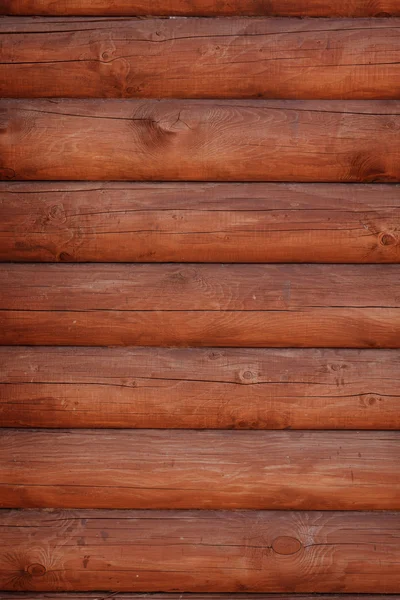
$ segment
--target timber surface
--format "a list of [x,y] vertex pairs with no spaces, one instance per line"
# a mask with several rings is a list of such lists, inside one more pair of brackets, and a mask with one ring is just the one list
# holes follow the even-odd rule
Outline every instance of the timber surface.
[[400,79],[400,5],[398,0],[111,0],[0,0],[0,63],[0,341],[0,588],[0,600],[18,600],[7,592],[24,591],[22,600],[334,600],[381,599],[400,591],[400,285],[399,281]]
[[121,430],[24,430],[2,429],[0,433],[0,506],[19,508],[63,508],[242,509],[363,510],[400,510],[400,482],[398,477],[400,458],[400,432],[356,432],[245,431]]
[[368,185],[255,183],[251,184],[141,183],[88,183],[0,182],[0,259],[4,261],[57,262],[271,262],[400,263],[400,186],[383,184]]
[[0,178],[7,180],[145,180],[355,182],[400,181],[400,101],[370,101],[218,100],[40,100],[2,99],[0,103],[2,133],[0,147]]
[[[358,594],[303,594],[299,593],[293,594],[288,593],[284,594],[274,593],[265,594],[239,593],[232,594],[226,593],[221,594],[209,592],[205,594],[197,593],[184,594],[174,593],[117,593],[105,592],[102,594],[91,592],[63,592],[59,593],[55,592],[28,592],[3,592],[0,600],[109,600],[109,593],[113,600],[361,600]],[[399,600],[400,598],[397,594],[391,594],[390,599],[385,595],[379,594],[364,594],[361,599],[364,600]]]
[[112,97],[237,98],[346,99],[398,99],[400,95],[400,19],[317,20],[281,19],[129,19],[113,21],[106,19],[70,19],[66,22],[11,18],[0,22],[0,33],[4,44],[0,61],[0,97],[77,97],[108,98]]
[[[299,592],[396,593],[400,583],[400,513],[283,512],[141,511],[1,511],[0,518],[3,543],[14,550],[0,555],[0,585],[7,590],[23,590],[48,591],[69,588],[77,590],[149,591],[200,592],[285,592],[289,586]],[[124,549],[116,553],[116,547]],[[286,599],[294,599],[286,593]]]
[[0,347],[0,418],[3,427],[107,428],[268,429],[358,429],[384,430],[400,429],[400,404],[399,381],[400,353],[396,351],[309,350],[230,349],[74,348],[28,348]]
[[394,15],[400,16],[400,8],[398,0],[337,0],[330,2],[323,0],[272,0],[266,1],[252,0],[169,0],[107,0],[41,0],[0,0],[0,14],[7,15],[69,15],[146,16],[150,15],[171,16],[215,16],[222,15],[226,16],[243,15],[251,16],[338,17],[386,17]]
[[121,346],[137,345],[148,346],[168,346],[265,347],[400,348],[400,309],[353,308],[348,309],[329,308],[325,309],[304,309],[289,311],[93,311],[43,311],[23,310],[0,311],[0,345]]
[[99,265],[5,264],[0,267],[0,344],[5,345],[107,345],[180,346],[307,347],[398,348],[400,343],[399,270],[398,265],[229,265],[169,264]]

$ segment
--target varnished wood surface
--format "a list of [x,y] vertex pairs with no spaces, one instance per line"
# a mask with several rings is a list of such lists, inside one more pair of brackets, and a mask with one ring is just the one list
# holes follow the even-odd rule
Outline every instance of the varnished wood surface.
[[106,592],[102,593],[86,592],[41,592],[43,593],[26,592],[2,592],[2,600],[109,600],[110,595],[113,600],[395,600],[399,600],[400,596],[392,594],[389,599],[385,595],[377,594],[365,594],[361,597],[357,594],[312,594],[314,595],[296,593],[295,595],[288,593],[284,594],[274,593],[265,594],[237,593],[233,594],[225,593],[220,594],[209,592],[206,595],[197,593],[184,594],[172,593],[118,593]]
[[106,19],[71,19],[60,23],[60,18],[48,21],[10,16],[0,23],[0,32],[3,44],[0,60],[0,97],[57,97],[128,98],[132,97],[211,98],[285,98],[300,99],[325,98],[400,99],[400,19],[305,19],[129,19],[113,21]]
[[347,263],[400,262],[400,240],[399,231],[400,187],[395,184],[264,184],[128,183],[90,183],[0,182],[0,257],[1,261],[158,262],[319,262]]
[[267,1],[252,0],[151,0],[97,0],[48,0],[0,0],[0,14],[31,15],[104,15],[116,16],[121,15],[139,16],[156,15],[169,16],[173,15],[182,16],[211,16],[226,15],[271,16],[354,17],[385,17],[393,15],[400,15],[400,8],[397,0],[336,0],[330,3],[325,0],[271,0]]
[[66,508],[241,509],[364,510],[400,510],[400,432],[221,431],[167,430],[27,430],[1,429],[0,434],[0,506],[8,508]]
[[0,347],[0,420],[3,427],[139,428],[238,429],[358,429],[384,430],[400,429],[400,385],[399,376],[400,356],[398,351],[306,350],[199,349],[103,348],[28,348]]
[[5,590],[46,591],[64,589],[130,591],[140,590],[210,592],[269,592],[284,591],[286,600],[291,592],[333,592],[396,593],[400,583],[400,513],[312,512],[114,511],[81,511],[1,511],[0,516],[2,538],[11,551],[0,554],[0,585]]
[[395,349],[400,347],[400,309],[358,308],[329,308],[325,309],[304,309],[288,311],[88,311],[0,311],[0,345],[121,346],[184,346],[249,347],[388,348]]
[[0,268],[0,310],[62,311],[233,311],[294,311],[304,309],[351,308],[400,309],[400,265],[316,265],[198,264],[11,264],[1,263]]
[[397,265],[234,265],[164,264],[100,265],[4,264],[0,266],[0,344],[5,345],[132,345],[157,346],[334,347],[364,348],[369,347],[398,348],[400,341],[399,277]]
[[[33,600],[145,600],[144,591],[159,593],[146,600],[208,600],[253,600],[252,591],[269,600],[313,600],[313,593],[337,593],[317,600],[344,600],[344,594],[386,594],[400,591],[400,422],[399,399],[400,289],[396,265],[256,265],[264,262],[399,263],[398,188],[400,178],[399,19],[245,19],[233,15],[375,17],[400,16],[398,0],[339,0],[332,6],[321,0],[143,1],[65,0],[0,0],[0,14],[56,14],[58,18],[5,17],[1,23],[0,96],[16,99],[0,99],[0,180],[17,180],[0,186],[0,261],[37,261],[34,265],[0,264],[0,461],[0,590],[22,591]],[[156,16],[233,16],[229,19],[135,19],[151,12]],[[103,264],[39,264],[77,261]],[[0,600],[17,600],[4,591]],[[200,348],[162,348],[173,345]]]
[[0,148],[1,161],[0,178],[30,180],[168,180],[226,181],[395,182],[400,180],[400,103],[396,101],[323,101],[225,100],[25,100],[3,99],[0,104],[2,134]]

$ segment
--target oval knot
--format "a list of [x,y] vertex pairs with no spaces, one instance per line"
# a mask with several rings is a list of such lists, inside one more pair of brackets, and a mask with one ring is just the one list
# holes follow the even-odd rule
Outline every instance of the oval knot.
[[297,539],[292,537],[286,536],[280,536],[275,539],[272,543],[272,548],[277,554],[286,555],[292,555],[298,552],[302,547],[301,542]]
[[26,570],[29,575],[34,576],[43,576],[46,572],[46,568],[42,564],[36,563],[32,563],[34,564],[29,565]]

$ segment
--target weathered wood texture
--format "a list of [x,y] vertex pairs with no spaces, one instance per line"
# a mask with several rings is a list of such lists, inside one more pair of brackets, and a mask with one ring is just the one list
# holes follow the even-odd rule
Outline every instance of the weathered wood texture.
[[226,429],[400,429],[400,355],[398,351],[306,350],[195,349],[29,348],[0,347],[0,420],[3,427],[76,427]]
[[326,432],[272,431],[98,430],[35,430],[1,429],[0,434],[0,506],[14,508],[79,508],[240,509],[367,510],[400,510],[400,432]]
[[356,17],[385,17],[395,15],[400,15],[400,8],[398,0],[336,0],[332,3],[325,0],[220,0],[151,0],[89,0],[0,0],[0,14],[7,15],[75,15],[145,16],[149,15],[172,16],[210,16],[227,15],[269,16]]
[[[111,595],[112,600],[361,600],[358,594],[313,594],[313,595],[297,593],[294,595],[289,593],[281,594],[277,593],[259,594],[248,593],[220,594],[211,592],[205,593],[192,593],[188,594],[170,593],[117,593],[105,592],[101,593],[89,592],[33,592],[25,591],[23,592],[2,592],[2,600],[110,600],[109,596]],[[363,594],[362,600],[400,600],[400,596],[396,594],[391,594],[390,599],[385,595],[379,594]]]
[[316,98],[335,99],[351,98],[370,99],[400,99],[400,19],[316,20],[282,19],[167,19],[151,20],[129,19],[113,21],[106,19],[78,19],[41,21],[11,17],[0,22],[0,32],[3,43],[0,62],[0,97],[98,97],[245,98],[258,97],[304,99]]
[[264,347],[399,348],[400,344],[400,309],[353,308],[349,309],[303,309],[296,311],[98,311],[0,311],[0,345],[121,346],[135,345],[148,346],[169,346]]
[[304,309],[349,308],[400,309],[400,265],[266,265],[248,264],[244,265],[206,264],[14,264],[1,263],[0,268],[0,310],[67,311],[97,310],[136,311],[293,311]]
[[330,184],[244,184],[98,183],[2,182],[0,186],[0,260],[4,261],[189,262],[320,262],[348,263],[400,262],[400,186],[393,184],[358,185]]
[[375,347],[398,348],[400,344],[399,269],[398,265],[196,265],[172,265],[142,264],[126,265],[2,264],[0,268],[0,344],[5,345],[84,345],[203,346],[350,347],[354,348]]
[[400,101],[303,101],[245,100],[240,101],[182,100],[20,100],[2,99],[0,103],[2,134],[0,148],[0,179],[51,180],[122,180],[277,181],[336,181],[363,182],[400,180]]
[[[290,592],[397,592],[400,584],[400,513],[280,512],[144,511],[13,511],[0,512],[2,540],[11,550],[0,554],[0,585],[5,590],[57,590],[61,589],[131,591],[147,589],[160,591],[227,592],[245,591],[267,592],[286,591],[285,600]],[[116,553],[116,546],[123,550]],[[249,597],[241,595],[240,600]]]

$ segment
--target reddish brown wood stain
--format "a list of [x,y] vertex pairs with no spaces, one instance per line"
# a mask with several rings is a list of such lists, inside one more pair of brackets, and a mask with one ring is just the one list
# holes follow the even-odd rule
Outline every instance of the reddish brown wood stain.
[[400,591],[400,415],[399,404],[400,300],[400,187],[400,8],[398,0],[61,0],[0,0],[0,34],[0,261],[0,591],[0,600],[324,600],[328,599],[381,600]]
[[321,510],[400,510],[400,484],[397,476],[400,459],[400,432],[356,432],[239,431],[105,430],[42,430],[38,431],[2,430],[0,437],[0,457],[1,507],[117,508],[288,509]]
[[69,100],[34,100],[2,99],[0,103],[2,134],[0,144],[0,180],[59,180],[254,181],[352,182],[400,182],[400,101],[361,101],[203,100]]
[[400,351],[333,350],[197,349],[125,348],[22,348],[0,347],[0,362],[3,367],[0,376],[0,412],[3,426],[14,427],[145,428],[232,429],[400,429],[400,417],[397,379]]
[[357,20],[241,19],[201,19],[117,20],[70,19],[66,22],[26,21],[16,18],[3,21],[0,25],[4,48],[0,62],[0,95],[10,97],[98,97],[245,98],[285,98],[302,99],[323,98],[398,99],[400,94],[400,19]]
[[398,306],[398,265],[331,266],[311,265],[155,265],[5,265],[0,268],[0,280],[3,284],[0,294],[0,343],[7,345],[122,345],[165,346],[301,347],[398,348],[400,341],[400,310]]
[[336,0],[330,3],[325,0],[231,0],[167,0],[154,0],[150,3],[146,0],[56,0],[0,0],[0,14],[33,15],[106,15],[116,16],[121,15],[146,15],[215,16],[222,15],[229,16],[242,14],[252,16],[290,16],[301,17],[305,16],[322,17],[386,17],[400,14],[400,10],[397,0]]
[[[193,593],[185,594],[179,593],[119,593],[115,592],[112,596],[113,600],[233,600],[232,594],[221,594],[210,592],[197,594]],[[63,592],[59,593],[55,592],[37,593],[39,592],[2,592],[2,600],[108,600],[92,592]],[[314,594],[303,594],[299,593],[293,594],[275,594],[234,593],[235,600],[360,600],[359,595],[349,594]],[[363,594],[363,600],[384,600],[385,596],[378,594]],[[391,594],[390,600],[399,600],[399,596],[395,594]]]
[[290,184],[268,183],[239,184],[155,183],[86,183],[0,182],[0,257],[2,261],[61,262],[217,262],[240,263],[268,262],[373,263],[400,261],[399,208],[400,187],[396,185]]
[[[289,586],[300,592],[357,592],[395,593],[400,584],[400,513],[261,511],[95,511],[81,510],[77,511],[3,511],[0,515],[0,527],[2,538],[13,550],[6,555],[0,554],[0,584],[3,589],[18,590],[53,591],[68,588],[84,590],[98,589],[120,591],[155,590],[205,592],[211,590],[230,593],[250,590],[260,592],[283,592]],[[281,537],[298,540],[302,547],[294,554],[280,554],[274,550],[274,542]],[[39,560],[47,570],[43,576],[30,576],[26,569]],[[206,600],[204,594],[194,600]],[[212,594],[211,600],[223,600]],[[168,600],[178,600],[177,596],[167,597]],[[287,594],[278,600],[291,598]],[[242,595],[239,600],[249,599]]]

